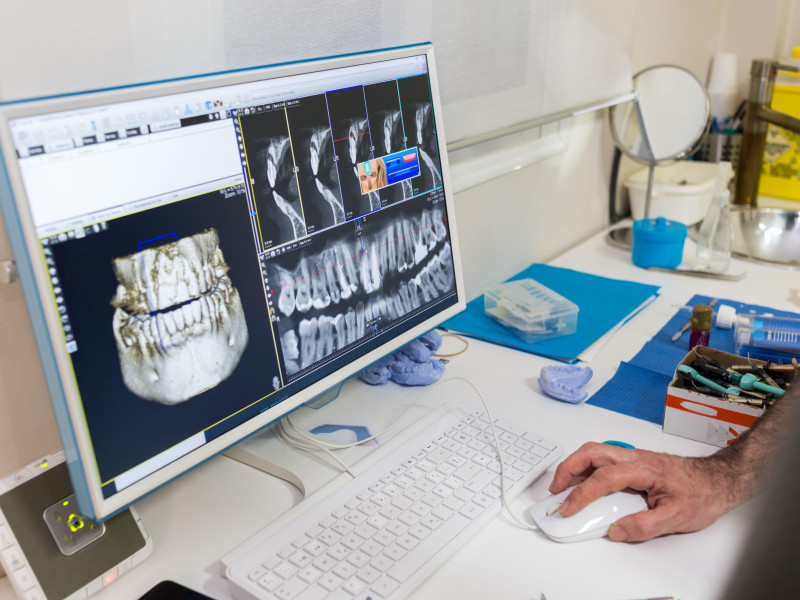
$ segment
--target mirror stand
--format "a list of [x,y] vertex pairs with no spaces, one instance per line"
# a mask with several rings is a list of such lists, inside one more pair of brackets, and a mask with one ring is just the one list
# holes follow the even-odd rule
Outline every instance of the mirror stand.
[[[623,154],[649,167],[644,209],[644,219],[650,218],[655,166],[683,160],[697,148],[707,132],[710,124],[710,102],[704,86],[693,74],[684,68],[672,65],[657,65],[637,73],[633,78],[634,99],[609,108],[609,124],[615,144]],[[633,236],[631,227],[624,226],[608,232],[607,238],[608,244],[628,250],[632,249]]]

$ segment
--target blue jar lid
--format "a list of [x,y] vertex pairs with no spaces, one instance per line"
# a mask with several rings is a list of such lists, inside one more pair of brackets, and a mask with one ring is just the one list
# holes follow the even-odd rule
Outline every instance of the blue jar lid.
[[654,219],[643,219],[634,222],[633,227],[634,235],[645,241],[670,243],[684,240],[687,234],[688,227],[685,224],[675,221],[668,220],[662,217]]

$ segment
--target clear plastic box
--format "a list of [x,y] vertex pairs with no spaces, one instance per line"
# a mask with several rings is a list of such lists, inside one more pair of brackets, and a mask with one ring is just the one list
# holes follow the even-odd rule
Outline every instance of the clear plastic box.
[[485,314],[498,322],[527,343],[537,342],[576,332],[579,307],[562,296],[532,279],[522,279],[501,284],[487,290],[484,295],[484,306]]

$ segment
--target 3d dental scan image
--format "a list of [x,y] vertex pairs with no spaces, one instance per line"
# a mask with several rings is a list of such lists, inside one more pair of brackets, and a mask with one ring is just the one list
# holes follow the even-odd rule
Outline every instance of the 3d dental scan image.
[[[108,222],[97,233],[48,245],[76,348],[71,355],[88,424],[97,428],[93,441],[98,451],[98,466],[105,480],[136,465],[145,457],[167,449],[275,391],[274,378],[280,379],[268,319],[260,267],[254,247],[247,200],[243,185],[188,198]],[[97,326],[104,321],[104,335],[98,335]]]
[[125,387],[138,396],[165,404],[176,404],[214,387],[229,376],[238,364],[248,340],[247,327],[238,290],[233,285],[228,275],[229,268],[219,246],[219,237],[215,228],[134,254],[112,260],[119,287],[111,303],[115,307],[113,329]]

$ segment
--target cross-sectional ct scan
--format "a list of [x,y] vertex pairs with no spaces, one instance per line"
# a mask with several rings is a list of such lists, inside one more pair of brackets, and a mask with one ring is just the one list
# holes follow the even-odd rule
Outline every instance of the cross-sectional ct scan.
[[358,165],[374,158],[373,147],[367,115],[363,87],[359,86],[326,93],[327,99],[345,210],[346,219],[351,219],[379,209],[381,205],[379,192],[374,190],[363,193],[359,174]]
[[112,325],[123,378],[126,387],[137,396],[168,405],[180,403],[216,386],[230,375],[236,367],[248,342],[248,331],[239,294],[227,274],[229,269],[221,250],[217,230],[212,229],[133,254],[113,259],[113,268],[119,285],[111,302],[115,309]]
[[[368,113],[368,119],[376,157],[391,154],[408,148],[404,132],[397,81],[392,80],[363,87]],[[389,186],[380,191],[384,206],[409,198],[414,194],[410,180],[404,180],[396,184]]]
[[451,248],[441,208],[421,204],[423,208],[400,205],[389,207],[348,227],[339,228],[328,235],[316,235],[314,244],[294,252],[280,254],[267,261],[269,291],[278,317],[276,321],[286,375],[290,378],[348,348],[351,344],[372,336],[454,289],[455,282]]
[[345,216],[336,164],[334,146],[328,116],[325,95],[315,95],[287,102],[286,109],[297,168],[301,199],[308,234],[345,222]]
[[242,126],[242,135],[248,158],[248,168],[262,248],[267,248],[303,237],[307,232],[299,193],[292,144],[283,107],[239,117],[247,124]]
[[428,75],[419,75],[398,80],[402,109],[402,115],[409,146],[417,146],[419,151],[421,174],[412,182],[415,194],[442,186],[442,179],[433,116]]

